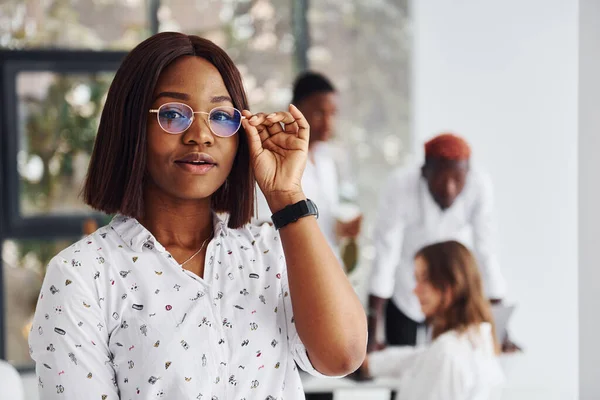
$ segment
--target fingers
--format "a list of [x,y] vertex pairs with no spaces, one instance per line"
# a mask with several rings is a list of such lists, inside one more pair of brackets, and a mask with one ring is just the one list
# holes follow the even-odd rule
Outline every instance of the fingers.
[[263,142],[269,138],[269,137],[277,134],[283,132],[283,129],[280,123],[274,122],[267,115],[263,113],[258,113],[251,117],[250,118],[250,123],[256,127],[258,131]]
[[265,113],[259,113],[252,115],[248,110],[248,115],[244,114],[249,121],[250,125],[254,126],[256,129],[262,142],[263,142],[269,138],[270,134],[268,130],[268,124],[265,124],[266,118]]
[[252,157],[256,156],[258,154],[263,150],[262,145],[263,140],[261,138],[256,126],[254,126],[249,122],[249,118],[253,115],[248,111],[244,109],[242,113],[244,117],[241,122],[246,134],[250,153]]
[[292,104],[290,104],[289,108],[289,112],[296,122],[298,126],[298,136],[299,138],[308,142],[310,135],[310,128],[308,123],[304,116],[297,107]]
[[270,122],[283,124],[285,132],[292,134],[297,134],[299,127],[295,119],[290,112],[277,112],[268,115],[267,118]]
[[337,229],[339,237],[357,237],[359,234],[361,229],[362,215],[352,220],[347,222],[337,221]]
[[249,123],[257,128],[258,131],[261,135],[261,139],[265,140],[265,138],[262,134],[263,130],[267,131],[269,135],[274,135],[283,132],[294,134],[302,140],[308,141],[309,137],[309,124],[303,115],[294,105],[290,105],[289,112],[277,112],[266,115],[264,113],[260,113],[253,115],[249,114],[244,116],[249,119]]

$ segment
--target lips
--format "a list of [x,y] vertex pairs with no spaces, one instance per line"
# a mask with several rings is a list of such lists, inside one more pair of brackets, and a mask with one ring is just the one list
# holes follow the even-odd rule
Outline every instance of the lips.
[[213,157],[205,153],[200,153],[194,152],[196,153],[190,153],[181,158],[177,159],[174,163],[186,164],[201,165],[208,164],[212,165],[216,165],[216,162]]
[[205,153],[189,153],[183,157],[175,160],[175,164],[185,170],[194,174],[205,174],[217,165],[216,161],[209,155]]

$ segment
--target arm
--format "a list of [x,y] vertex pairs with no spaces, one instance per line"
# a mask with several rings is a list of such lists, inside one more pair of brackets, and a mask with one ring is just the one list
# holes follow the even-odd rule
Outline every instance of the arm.
[[480,268],[485,294],[494,302],[498,302],[505,296],[506,288],[506,283],[499,266],[495,246],[495,221],[493,207],[493,191],[490,179],[486,176],[481,176],[479,195],[475,204],[471,222],[473,228],[474,250]]
[[[312,217],[306,217],[281,229],[280,234],[287,265],[287,273],[296,329],[301,340],[307,350],[311,363],[317,370],[325,375],[337,376],[349,373],[358,368],[363,360],[367,338],[367,331],[365,314],[361,304],[338,261],[319,228],[316,219]],[[271,198],[269,203],[274,212],[288,205],[306,198],[302,194],[288,199]]]
[[385,318],[385,311],[387,303],[390,299],[378,297],[373,295],[369,295],[368,304],[368,338],[367,352],[370,353],[385,348],[385,337],[383,341],[379,337],[384,330]]
[[368,350],[373,351],[381,348],[385,345],[380,342],[378,338],[384,325],[385,315],[385,307],[389,298],[393,295],[395,280],[395,273],[400,261],[404,231],[404,225],[401,215],[398,210],[402,203],[400,197],[402,193],[397,186],[397,177],[393,174],[384,187],[383,193],[381,197],[378,212],[377,222],[375,226],[374,239],[376,254],[370,279],[369,314],[369,343]]
[[368,355],[366,364],[368,365],[368,376],[375,378],[392,378],[401,379],[415,364],[424,351],[424,349],[411,346],[390,346],[383,350],[374,352]]
[[[83,280],[76,267],[72,266],[69,261],[57,256],[49,264],[36,310],[29,339],[32,360],[36,362],[40,398],[45,399],[76,400],[86,398],[101,398],[105,394],[107,400],[119,400],[118,388],[115,383],[115,373],[111,363],[111,356],[108,346],[107,324],[98,303],[97,298]],[[98,324],[102,324],[103,329],[98,329]]]
[[[364,359],[367,339],[366,317],[360,302],[320,229],[315,218],[306,217],[281,229],[280,234],[286,260],[289,285],[296,330],[307,351],[311,363],[320,372],[326,375],[345,375],[357,369]],[[290,105],[289,112],[274,113],[267,116],[261,114],[253,115],[245,110],[242,123],[247,135],[253,170],[257,181],[266,198],[272,212],[276,212],[287,206],[306,198],[301,189],[301,179],[308,155],[309,125],[298,108]]]

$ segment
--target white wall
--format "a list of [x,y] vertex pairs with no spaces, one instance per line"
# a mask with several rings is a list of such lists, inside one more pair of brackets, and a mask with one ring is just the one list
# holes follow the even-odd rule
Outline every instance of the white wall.
[[425,139],[442,130],[452,130],[465,136],[472,143],[475,161],[489,171],[494,181],[499,225],[499,256],[509,284],[509,298],[519,305],[511,326],[514,339],[525,346],[526,354],[512,365],[510,380],[511,398],[577,399],[578,384],[577,207],[577,105],[578,2],[562,0],[509,0],[494,2],[474,0],[414,0],[412,6],[414,25],[414,81],[413,90],[415,151],[422,153],[420,147]]
[[600,287],[600,269],[598,263],[598,250],[600,238],[600,179],[598,179],[600,170],[600,114],[599,110],[600,76],[600,0],[580,0],[579,105],[579,305],[579,335],[580,345],[579,356],[580,384],[580,400],[594,400],[600,398],[600,344],[598,340],[598,332],[600,332],[600,314],[598,310]]

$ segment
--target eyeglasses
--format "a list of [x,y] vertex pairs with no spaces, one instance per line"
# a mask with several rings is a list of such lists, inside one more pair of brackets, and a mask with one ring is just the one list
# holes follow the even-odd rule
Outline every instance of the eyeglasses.
[[220,137],[231,137],[239,130],[243,117],[240,111],[235,108],[226,106],[215,107],[209,112],[195,111],[189,106],[183,103],[172,102],[161,105],[158,109],[152,109],[148,111],[151,113],[156,113],[158,122],[161,128],[166,132],[170,134],[179,134],[184,132],[190,127],[194,120],[196,114],[206,114],[210,128],[213,134]]

